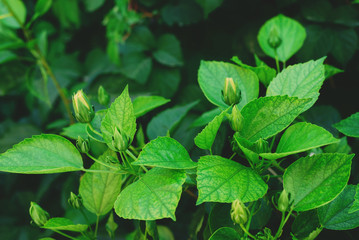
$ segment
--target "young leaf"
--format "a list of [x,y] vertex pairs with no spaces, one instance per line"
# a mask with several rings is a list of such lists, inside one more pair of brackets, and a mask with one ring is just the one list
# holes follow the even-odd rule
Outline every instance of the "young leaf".
[[119,216],[126,219],[151,220],[166,218],[170,218],[176,221],[175,213],[182,191],[182,185],[185,181],[186,175],[183,171],[166,169],[156,167],[149,171],[137,181],[133,183],[123,190],[115,202],[115,210],[118,215]]
[[168,99],[166,99],[160,96],[140,96],[136,98],[135,98],[133,102],[134,113],[136,118],[140,117],[144,115],[148,112],[152,110],[169,102],[171,101]]
[[288,167],[285,172],[283,178],[284,189],[290,194],[290,199],[295,211],[307,211],[321,206],[331,201],[343,190],[347,183],[350,175],[351,161],[355,154],[349,155],[336,153],[336,154],[327,154],[317,154],[312,156],[304,157],[299,159]]
[[330,65],[326,64],[324,64],[325,70],[325,79],[327,79],[339,73],[341,73],[345,71],[343,70]]
[[170,34],[163,34],[158,40],[157,47],[158,45],[157,49],[154,53],[153,51],[153,56],[159,63],[172,67],[178,66],[182,66],[183,64],[182,54],[181,50],[180,43],[174,35]]
[[339,131],[347,136],[351,137],[355,137],[359,138],[359,112],[357,112],[349,117],[333,125]]
[[254,143],[253,143],[249,141],[245,138],[241,137],[238,132],[234,134],[234,138],[239,147],[246,157],[249,160],[254,163],[258,163],[259,161],[259,154],[253,151]]
[[269,97],[264,97],[254,100],[249,103],[242,109],[241,113],[244,119],[242,131],[240,131],[240,135],[253,142],[261,138],[266,139],[278,133],[287,127],[299,114],[303,112],[304,108],[311,100],[309,99],[299,99],[295,97],[281,96],[271,96]]
[[214,109],[213,109],[204,113],[194,121],[191,125],[191,127],[198,127],[203,126],[207,124],[212,120],[218,115],[222,112],[220,108],[216,108]]
[[339,140],[333,137],[331,133],[327,131],[323,128],[316,125],[309,123],[301,122],[293,125],[286,130],[283,134],[279,142],[275,153],[263,153],[259,155],[266,159],[274,160],[280,158],[297,153],[306,151],[315,148],[330,144],[339,142]]
[[199,148],[204,149],[210,150],[213,144],[218,131],[221,124],[225,115],[229,109],[228,107],[227,109],[213,119],[194,139],[195,143]]
[[74,145],[69,141],[61,136],[49,134],[43,134],[41,135],[37,135],[27,139],[15,145],[11,149],[0,155],[0,171],[15,173],[32,174],[60,173],[61,172],[79,171],[83,169],[83,165],[81,156]]
[[112,137],[114,133],[116,127],[121,129],[121,131],[125,132],[128,137],[132,140],[136,131],[136,120],[132,103],[129,96],[128,87],[127,85],[122,93],[111,105],[102,121],[101,126],[101,131],[104,139],[107,144],[111,149],[115,151],[114,147],[112,145]]
[[39,17],[45,14],[50,8],[52,4],[52,0],[39,0],[36,2],[35,9],[35,13],[31,20],[32,21],[33,21]]
[[239,109],[240,109],[245,105],[252,100],[257,98],[259,93],[259,82],[256,74],[252,71],[229,63],[212,61],[201,61],[200,67],[198,71],[198,81],[201,88],[203,92],[209,101],[215,105],[220,107],[227,108],[228,106],[222,99],[222,92],[226,78],[232,78],[235,83],[241,92],[241,100],[238,105]]
[[88,227],[88,225],[82,224],[74,224],[70,219],[57,217],[55,218],[50,218],[45,224],[42,228],[57,231],[65,231],[80,232],[84,232]]
[[243,202],[249,202],[254,201],[264,196],[267,191],[268,186],[266,184],[256,172],[249,168],[245,167],[238,163],[228,159],[218,156],[214,156],[204,156],[200,158],[198,162],[197,179],[197,185],[199,193],[198,199],[196,204],[198,205],[204,202],[215,202],[230,203],[237,199],[241,200]]
[[234,229],[229,227],[222,227],[213,233],[213,235],[208,239],[211,240],[224,240],[222,239],[231,240],[238,240],[242,239],[238,232]]
[[308,109],[315,103],[319,96],[319,91],[325,79],[325,72],[323,63],[325,56],[315,61],[312,60],[308,62],[291,66],[285,69],[281,72],[272,80],[267,89],[266,96],[287,95],[291,97],[306,98],[312,98],[311,102],[305,107]]
[[[104,215],[110,211],[113,207],[114,203],[118,196],[121,191],[121,187],[123,175],[117,173],[93,172],[87,172],[82,176],[80,183],[79,192],[83,200],[83,203],[86,209],[98,216]],[[116,157],[116,154],[110,150],[109,150],[100,156],[99,161],[103,162],[107,162],[107,157]],[[98,163],[94,163],[91,167],[90,170],[112,171],[111,169]]]
[[[304,27],[298,22],[292,19],[280,14],[272,18],[265,23],[260,29],[258,35],[258,41],[260,46],[265,53],[272,58],[276,58],[276,54],[281,62],[285,62],[295,54],[302,46],[306,37],[306,32]],[[271,47],[268,42],[268,39],[273,29],[277,29],[277,34],[281,41],[281,43],[276,50]]]
[[78,136],[80,136],[84,139],[85,139],[89,136],[88,135],[86,131],[86,127],[87,125],[83,123],[76,123],[74,124],[69,126],[62,129],[61,135],[65,136],[74,140],[77,140],[78,138]]
[[186,149],[178,142],[174,139],[169,137],[159,137],[147,144],[143,149],[138,157],[137,161],[136,161],[131,164],[138,165],[146,165],[172,169],[187,169],[196,167],[196,163],[192,161]]
[[152,119],[149,123],[147,127],[147,135],[151,140],[156,138],[158,136],[166,136],[167,132],[169,131],[171,132],[179,123],[192,107],[196,105],[199,101],[196,101],[183,106],[177,106],[166,110],[160,113],[153,118]]
[[356,186],[352,185],[348,185],[333,201],[326,205],[318,209],[318,213],[320,222],[323,227],[327,229],[336,230],[346,230],[353,229],[359,226],[359,211],[354,212],[350,212],[350,208],[353,203],[356,192]]

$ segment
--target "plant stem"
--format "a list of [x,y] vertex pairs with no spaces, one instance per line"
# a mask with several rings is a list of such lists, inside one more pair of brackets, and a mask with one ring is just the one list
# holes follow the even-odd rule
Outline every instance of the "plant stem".
[[99,215],[97,215],[96,223],[95,230],[94,234],[96,239],[97,239],[97,235],[99,222]]
[[117,170],[118,170],[118,168],[107,164],[101,161],[100,161],[92,156],[88,153],[86,153],[87,156],[97,163],[98,163],[106,167],[111,168]]
[[[270,167],[269,166],[268,171],[274,175],[274,176],[278,176],[278,174]],[[281,177],[277,177],[278,180],[282,183],[283,183],[283,181]]]
[[244,226],[243,224],[240,224],[241,229],[243,230],[245,234],[246,234],[253,239],[256,239],[255,235],[254,237],[251,233],[250,234],[248,230],[247,232],[247,230]]
[[91,124],[92,123],[88,123],[88,125],[92,132],[94,132],[94,133],[102,138],[102,134],[100,133],[96,130],[95,130]]
[[93,232],[93,230],[92,230],[90,222],[87,216],[83,210],[82,206],[80,209],[79,209],[81,213],[84,217],[86,222],[88,225],[91,232]]
[[293,209],[292,207],[285,218],[285,212],[282,213],[282,219],[280,225],[276,234],[274,237],[274,240],[275,240],[279,237],[281,236],[282,232],[282,230],[284,226],[288,220],[291,215],[291,214],[293,210]]
[[76,240],[76,238],[66,234],[58,230],[51,230],[63,236],[73,240]]
[[277,71],[278,74],[280,71],[279,60],[278,59],[277,52],[275,49],[275,59]]
[[209,150],[211,156],[212,155],[213,155],[211,147]]
[[249,231],[250,226],[252,218],[254,214],[254,211],[257,205],[257,200],[253,205],[251,209],[251,210],[246,226],[246,230]]
[[[127,149],[126,152],[126,154],[130,156],[135,162],[137,159],[132,153],[130,153],[132,152]],[[146,169],[143,165],[139,165],[146,173],[148,171],[147,168]]]

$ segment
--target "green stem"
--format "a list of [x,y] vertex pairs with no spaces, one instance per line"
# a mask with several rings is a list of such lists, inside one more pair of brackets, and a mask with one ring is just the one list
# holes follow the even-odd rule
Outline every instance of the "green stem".
[[52,230],[55,232],[63,236],[73,240],[76,240],[78,238],[73,237],[58,230]]
[[272,139],[270,146],[270,151],[271,151],[274,145],[275,140],[276,138],[276,134]]
[[212,155],[213,155],[211,147],[209,150],[211,156]]
[[125,153],[123,152],[119,152],[122,160],[127,165],[131,168],[132,172],[132,174],[137,175],[135,170],[130,162],[129,162],[127,157]]
[[249,231],[250,226],[252,218],[254,214],[253,214],[255,209],[257,205],[257,200],[253,205],[251,209],[250,215],[247,222],[246,226],[246,230]]
[[285,169],[279,165],[279,163],[275,160],[274,160],[270,163],[277,168],[279,170],[283,172],[285,171]]
[[97,235],[99,222],[99,215],[97,215],[96,223],[94,235],[95,235],[95,239],[97,239]]
[[279,61],[277,51],[278,50],[274,49],[275,55],[275,59],[277,71],[278,74],[280,71]]
[[287,68],[286,67],[286,61],[284,61],[283,64],[283,69]]
[[241,229],[243,230],[245,234],[246,234],[253,239],[256,239],[255,235],[254,237],[251,233],[250,234],[248,230],[247,232],[247,230],[244,226],[243,224],[240,224]]
[[84,217],[86,222],[89,227],[90,231],[93,232],[92,227],[91,229],[91,224],[87,216],[83,210],[83,208],[81,208],[79,209],[81,213]]
[[275,240],[281,236],[282,232],[282,230],[284,226],[288,220],[291,215],[291,214],[293,210],[293,209],[292,207],[285,218],[285,212],[282,213],[282,219],[280,225],[276,234],[274,237],[274,240]]
[[236,154],[237,153],[233,153],[229,159],[231,160]]
[[[130,156],[135,162],[137,159],[131,152],[132,151],[126,150],[126,154]],[[148,171],[147,168],[146,169],[143,165],[139,165],[146,173]]]
[[116,170],[120,170],[118,168],[107,164],[101,161],[100,161],[92,156],[88,153],[86,153],[87,156],[93,160],[93,161],[98,163],[106,167],[111,168]]
[[92,132],[94,132],[94,133],[102,138],[102,134],[100,133],[96,130],[95,130],[91,124],[92,123],[88,123],[88,125]]

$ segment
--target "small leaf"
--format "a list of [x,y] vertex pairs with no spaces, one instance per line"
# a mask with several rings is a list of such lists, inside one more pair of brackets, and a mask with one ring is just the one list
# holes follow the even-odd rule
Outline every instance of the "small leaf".
[[256,164],[257,163],[259,163],[259,154],[254,151],[255,144],[249,141],[245,138],[241,137],[237,131],[234,135],[234,138],[239,147],[246,157],[247,159]]
[[134,113],[136,117],[136,118],[140,117],[144,115],[148,112],[152,110],[169,102],[171,101],[168,99],[166,99],[160,96],[140,96],[136,98],[135,98],[133,102]]
[[158,62],[167,66],[175,67],[176,66],[182,66],[183,64],[182,52],[181,51],[180,43],[176,37],[174,35],[170,34],[164,34],[158,39],[157,48],[158,49],[153,52],[153,56]]
[[264,97],[254,100],[249,103],[242,109],[241,113],[244,119],[243,123],[243,127],[239,134],[244,137],[253,142],[261,138],[266,139],[278,133],[287,127],[299,114],[303,112],[304,108],[311,100],[309,99],[299,99],[295,97],[281,96],[273,96],[269,97]]
[[347,183],[350,175],[351,161],[355,154],[349,155],[336,153],[334,154],[325,153],[301,158],[289,166],[286,170],[283,177],[284,185],[284,189],[290,194],[290,198],[295,211],[307,211],[321,206],[331,201],[343,190]]
[[191,125],[191,127],[198,127],[203,126],[207,124],[212,120],[218,115],[222,112],[220,108],[216,108],[214,109],[213,109],[204,113],[194,121]]
[[136,161],[131,164],[138,165],[144,165],[155,166],[164,168],[177,169],[187,169],[196,167],[196,163],[192,161],[186,149],[178,142],[174,139],[169,137],[159,137],[147,144],[143,149],[138,157],[137,161]]
[[[285,62],[295,54],[302,46],[306,37],[306,32],[304,27],[297,21],[280,14],[274,17],[269,20],[261,27],[257,37],[260,46],[265,53],[272,58],[276,58],[276,54],[281,62]],[[281,43],[276,51],[268,44],[268,39],[273,28],[277,28],[279,37],[281,39]]]
[[122,61],[121,70],[120,68],[121,73],[125,75],[127,77],[134,80],[140,84],[145,84],[147,81],[151,72],[152,66],[152,59],[144,54],[144,53],[139,52],[139,53],[134,52],[136,53],[132,53],[124,55]]
[[245,167],[238,163],[228,159],[218,156],[203,156],[198,160],[197,181],[197,185],[199,193],[198,199],[196,204],[198,205],[204,202],[215,202],[230,203],[239,198],[243,202],[249,202],[254,201],[264,196],[267,191],[268,186],[266,184],[256,172],[249,168]]
[[222,4],[223,0],[196,0],[196,1],[203,9],[205,19],[206,18],[208,18],[208,15],[213,11],[218,8]]
[[89,136],[88,135],[86,131],[86,126],[88,125],[81,123],[76,123],[62,129],[61,135],[65,136],[74,140],[77,140],[79,135],[81,137],[84,139],[85,139]]
[[65,231],[80,232],[84,232],[88,227],[88,225],[82,224],[74,224],[70,219],[57,217],[56,218],[52,218],[48,220],[42,228],[57,231]]
[[39,17],[45,14],[50,8],[52,4],[52,0],[39,0],[36,2],[35,9],[35,13],[31,20],[32,21],[33,21]]
[[102,6],[105,2],[105,0],[84,0],[84,4],[86,8],[86,9],[88,12],[92,12],[96,10]]
[[280,158],[297,153],[306,151],[311,149],[320,147],[322,146],[339,142],[339,140],[333,137],[331,133],[320,127],[316,125],[309,123],[301,122],[293,125],[286,130],[282,136],[279,142],[275,153],[263,153],[259,155],[266,159],[274,160]]
[[115,210],[118,215],[119,216],[126,219],[151,220],[166,218],[170,218],[176,221],[175,213],[182,191],[182,185],[185,181],[186,175],[183,171],[158,168],[154,168],[149,171],[137,181],[133,183],[123,190],[115,202]]
[[357,112],[349,117],[333,125],[339,131],[347,136],[351,137],[355,137],[359,138],[359,112]]
[[238,232],[234,229],[229,227],[222,227],[213,233],[213,235],[208,239],[211,240],[224,240],[222,239],[231,240],[238,240],[242,239]]
[[146,86],[150,92],[151,92],[157,95],[160,95],[166,98],[172,98],[173,96],[177,91],[181,80],[181,76],[179,68],[171,68],[163,66],[156,66],[151,72],[149,79]]
[[83,169],[82,159],[80,154],[71,142],[61,136],[49,134],[44,134],[40,135],[37,135],[27,139],[15,145],[11,149],[0,155],[0,171],[15,173],[32,174],[61,173],[62,172],[79,171]]
[[356,192],[356,186],[352,185],[348,185],[333,201],[326,205],[318,209],[318,214],[320,222],[323,227],[327,229],[336,230],[346,230],[353,229],[359,226],[359,211],[354,212],[350,212],[351,206],[353,205],[354,199]]
[[[86,172],[81,179],[80,183],[79,192],[83,200],[83,203],[86,209],[98,216],[107,214],[112,208],[121,190],[123,175],[118,173],[92,172]],[[107,157],[112,157],[117,158],[116,153],[109,150],[102,155],[101,155],[98,161],[105,162],[107,161]],[[94,163],[89,170],[114,171],[109,168],[98,163]]]
[[341,73],[345,71],[343,70],[330,65],[326,64],[324,64],[325,70],[325,79],[327,79],[339,73]]
[[[1,1],[0,2],[0,16],[3,15],[7,16],[5,15],[11,14],[10,16],[3,19],[1,19],[1,24],[3,24],[8,27],[18,29],[16,28],[21,28],[21,24],[22,25],[25,23],[26,17],[26,8],[24,4],[21,0],[3,0]],[[16,17],[12,16],[13,12]],[[8,9],[9,6],[11,10]],[[7,3],[5,5],[4,1],[5,2]]]

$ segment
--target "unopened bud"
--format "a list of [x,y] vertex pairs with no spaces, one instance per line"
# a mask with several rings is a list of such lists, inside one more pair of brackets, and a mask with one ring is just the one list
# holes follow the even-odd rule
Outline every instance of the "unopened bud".
[[230,124],[233,130],[237,132],[239,132],[243,127],[243,123],[244,119],[237,106],[235,105],[234,104],[232,111],[232,112],[229,119],[230,119]]
[[274,25],[271,29],[269,33],[269,35],[267,41],[270,47],[274,49],[276,49],[281,45],[282,41],[282,39],[280,38],[278,29],[276,25]]
[[85,154],[88,153],[89,149],[88,142],[89,141],[84,139],[80,136],[78,136],[78,138],[76,142],[76,145],[77,147],[80,152]]
[[284,190],[283,190],[280,195],[279,199],[278,200],[278,209],[279,211],[284,212],[288,209],[289,203],[288,193]]
[[112,145],[116,151],[122,152],[127,150],[128,147],[130,142],[130,139],[124,131],[122,131],[116,127],[114,131],[114,135],[112,138]]
[[248,210],[246,206],[238,199],[236,199],[233,203],[232,201],[231,211],[230,213],[232,221],[237,224],[241,225],[246,223],[248,219]]
[[82,204],[82,200],[80,196],[77,195],[72,192],[71,191],[70,196],[68,200],[69,205],[75,209],[77,209],[81,208]]
[[107,92],[102,85],[98,88],[98,101],[101,105],[106,106],[108,105],[110,100],[110,96]]
[[29,213],[33,221],[37,226],[42,227],[48,220],[50,216],[49,217],[49,213],[42,209],[37,203],[33,202],[31,202],[30,206]]
[[238,104],[240,100],[240,91],[236,85],[233,79],[234,78],[226,78],[225,80],[224,87],[222,91],[222,96],[223,100],[227,105]]
[[75,114],[76,119],[80,122],[83,123],[90,123],[93,118],[95,114],[92,106],[89,100],[83,90],[79,90],[76,94],[74,94],[72,99],[73,101],[73,106]]
[[256,153],[260,154],[261,153],[267,153],[269,150],[269,143],[265,140],[261,138],[255,142],[255,149]]
[[111,212],[107,222],[105,226],[106,227],[106,231],[107,231],[111,239],[114,239],[116,229],[118,228],[118,224],[114,221],[113,212]]

